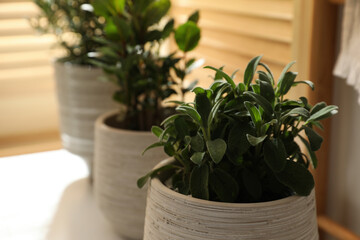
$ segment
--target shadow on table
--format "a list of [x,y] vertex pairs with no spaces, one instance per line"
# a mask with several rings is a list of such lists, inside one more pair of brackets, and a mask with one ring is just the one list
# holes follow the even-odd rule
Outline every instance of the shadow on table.
[[125,240],[115,235],[110,226],[106,221],[95,204],[92,191],[92,187],[88,178],[84,178],[73,183],[66,188],[59,203],[58,208],[50,225],[50,229],[46,239],[51,240]]

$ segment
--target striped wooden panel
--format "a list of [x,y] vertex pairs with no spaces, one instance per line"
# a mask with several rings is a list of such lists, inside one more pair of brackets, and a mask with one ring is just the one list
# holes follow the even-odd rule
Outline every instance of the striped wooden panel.
[[[18,143],[14,139],[18,138],[20,145],[25,143],[19,139],[31,139],[36,142],[37,136],[47,136],[47,133],[53,133],[58,131],[57,109],[54,91],[54,83],[52,74],[51,57],[50,49],[54,44],[55,38],[49,35],[39,36],[31,27],[29,23],[29,18],[36,15],[38,10],[31,0],[0,0],[0,112],[2,113],[0,119],[0,140],[2,147],[11,147],[3,144],[13,138],[11,143],[12,147]],[[26,137],[32,134],[32,138]]]
[[[199,24],[202,30],[202,38],[199,46],[191,55],[206,59],[206,65],[211,65],[218,67],[225,65],[225,71],[231,74],[234,70],[239,69],[237,81],[242,81],[242,75],[250,59],[257,55],[263,55],[263,61],[269,65],[277,78],[285,65],[289,62],[293,60],[294,32],[295,4],[294,0],[226,0],[218,1],[196,0],[173,0],[171,14],[175,19],[177,23],[181,23],[185,21],[190,14],[196,9],[200,10],[200,20]],[[191,79],[195,76],[200,80],[200,85],[206,87],[212,80],[207,76],[212,73],[211,71],[198,69],[188,78]],[[291,97],[305,95],[307,91],[301,88],[295,93],[290,93]]]

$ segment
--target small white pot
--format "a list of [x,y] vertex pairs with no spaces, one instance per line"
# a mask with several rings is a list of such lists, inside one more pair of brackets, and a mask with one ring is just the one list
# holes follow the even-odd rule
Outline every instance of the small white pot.
[[198,199],[175,192],[164,185],[157,177],[151,180],[148,191],[144,236],[144,240],[225,240],[257,240],[261,239],[266,240],[315,240],[319,239],[318,232],[316,215],[315,196],[314,191],[307,197],[292,196],[278,200],[260,203],[226,203],[209,201]]
[[99,117],[96,122],[95,138],[94,177],[94,189],[95,199],[99,207],[104,215],[109,221],[119,236],[125,237],[131,239],[142,239],[143,234],[146,200],[146,189],[138,189],[136,182],[138,179],[150,171],[160,160],[166,158],[162,148],[157,148],[149,150],[144,156],[141,155],[145,148],[157,141],[157,138],[149,132],[134,131],[124,130],[108,126],[104,121],[115,114],[115,112],[110,112]]
[[94,129],[96,118],[103,113],[116,108],[117,104],[113,101],[112,96],[116,89],[115,85],[109,82],[100,81],[99,78],[103,73],[101,69],[89,66],[81,66],[68,63],[54,62],[57,95],[58,99],[61,135],[62,143],[65,149],[85,159],[89,167],[90,173],[92,169]]

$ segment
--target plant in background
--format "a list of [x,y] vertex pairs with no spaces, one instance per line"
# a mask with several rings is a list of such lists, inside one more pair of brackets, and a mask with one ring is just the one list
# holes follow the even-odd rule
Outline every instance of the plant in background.
[[[98,49],[99,56],[93,59],[92,63],[103,68],[105,72],[116,77],[115,81],[119,87],[113,98],[121,104],[122,110],[118,117],[121,123],[119,127],[134,130],[150,130],[151,126],[160,123],[164,117],[166,108],[162,105],[163,100],[174,94],[180,94],[183,100],[184,94],[195,86],[196,80],[185,88],[184,83],[185,77],[195,68],[202,64],[201,61],[197,61],[193,58],[187,59],[186,54],[197,46],[200,38],[200,30],[197,24],[199,17],[199,12],[193,13],[185,23],[174,29],[174,20],[170,19],[162,26],[166,15],[171,5],[169,0],[151,0],[147,1],[123,0],[94,0],[92,4],[96,13],[106,19],[105,37],[95,39],[103,45]],[[174,52],[167,55],[161,55],[160,50],[162,45],[173,33],[177,44],[182,53],[180,57]]]
[[[216,71],[215,80],[208,90],[198,87],[192,90],[196,95],[194,103],[184,103],[176,109],[178,113],[169,117],[162,122],[162,128],[155,126],[151,130],[160,140],[147,148],[163,146],[166,153],[174,158],[174,162],[153,170],[148,174],[138,180],[138,186],[142,187],[148,179],[171,169],[172,173],[168,181],[171,188],[183,194],[190,194],[194,197],[209,200],[227,202],[260,202],[278,199],[294,194],[305,196],[309,194],[314,186],[314,180],[308,169],[309,165],[316,169],[317,161],[315,153],[321,146],[322,138],[314,131],[313,127],[322,128],[320,121],[333,115],[337,112],[337,106],[328,106],[323,101],[311,107],[305,97],[295,100],[286,99],[286,95],[292,87],[301,84],[306,84],[313,88],[313,83],[309,81],[295,81],[297,73],[288,71],[294,62],[287,65],[282,72],[276,84],[273,75],[268,66],[261,62],[261,55],[250,61],[245,71],[243,82],[236,85],[231,77],[218,68],[206,67]],[[299,145],[299,141],[305,145],[308,155],[302,152]],[[256,71],[259,65],[265,70]],[[254,83],[253,79],[257,72],[258,76]]]
[[95,42],[93,37],[101,37],[103,33],[103,20],[94,14],[89,0],[34,0],[34,3],[40,8],[40,14],[30,20],[33,27],[42,33],[49,33],[54,34],[57,38],[58,44],[62,46],[66,51],[66,55],[58,60],[62,62],[70,62],[76,64],[89,65],[88,58],[88,53],[93,52],[99,47],[99,43]]

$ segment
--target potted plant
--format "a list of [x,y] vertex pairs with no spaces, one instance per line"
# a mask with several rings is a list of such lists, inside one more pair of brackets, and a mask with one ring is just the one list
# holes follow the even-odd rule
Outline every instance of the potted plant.
[[[132,239],[141,239],[143,235],[146,195],[136,187],[136,179],[152,169],[158,160],[166,156],[160,151],[152,151],[150,156],[141,157],[142,150],[156,139],[150,131],[152,125],[158,124],[170,113],[174,112],[174,107],[166,105],[163,101],[174,95],[178,95],[181,100],[186,92],[193,88],[197,81],[186,87],[184,82],[186,75],[190,73],[192,69],[202,63],[192,58],[188,58],[186,54],[196,47],[200,38],[200,30],[197,25],[199,13],[195,12],[189,18],[187,22],[175,28],[173,19],[166,20],[166,15],[170,7],[170,0],[134,1],[126,0],[97,0],[92,3],[96,13],[105,18],[106,22],[104,38],[98,38],[97,41],[102,44],[96,57],[91,61],[96,65],[101,66],[119,87],[112,97],[121,105],[118,111],[108,113],[99,117],[96,123],[95,136],[95,151],[94,190],[96,202],[117,233],[122,236]],[[180,53],[161,53],[162,44],[174,34]],[[170,104],[176,104],[175,100]]]
[[117,105],[108,97],[115,89],[115,85],[99,80],[103,75],[102,69],[99,68],[90,63],[88,54],[95,51],[100,44],[96,42],[93,38],[103,36],[103,21],[92,13],[92,8],[88,0],[81,0],[77,1],[73,0],[66,1],[62,0],[34,0],[34,3],[39,7],[40,11],[39,15],[31,20],[32,26],[42,33],[50,33],[55,35],[57,39],[57,44],[61,47],[63,54],[54,63],[56,86],[59,107],[61,135],[62,142],[65,149],[84,158],[88,164],[91,175],[93,152],[94,125],[96,118],[102,113],[114,109]]
[[[160,140],[146,149],[151,149],[158,146],[164,146],[166,152],[172,159],[162,163],[138,180],[138,186],[142,188],[148,179],[152,178],[148,191],[144,237],[144,240],[182,239],[318,239],[313,177],[308,169],[309,165],[316,169],[317,160],[314,152],[320,148],[323,139],[315,132],[314,127],[322,128],[320,120],[330,117],[338,111],[336,106],[328,106],[323,102],[311,106],[304,96],[297,100],[286,99],[286,94],[295,85],[306,84],[313,88],[313,83],[309,81],[295,81],[297,73],[288,71],[294,62],[286,65],[275,85],[275,80],[268,66],[261,62],[260,55],[250,61],[245,71],[244,81],[236,85],[234,79],[219,69],[207,67],[216,71],[214,83],[207,89],[198,87],[193,90],[196,95],[194,103],[184,103],[176,109],[177,113],[162,121],[163,128],[153,126],[153,131]],[[305,154],[300,147],[299,142],[303,143],[309,155]],[[265,70],[256,71],[259,65]],[[259,76],[253,81],[256,72]]]

